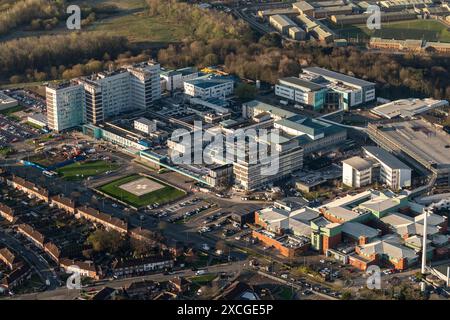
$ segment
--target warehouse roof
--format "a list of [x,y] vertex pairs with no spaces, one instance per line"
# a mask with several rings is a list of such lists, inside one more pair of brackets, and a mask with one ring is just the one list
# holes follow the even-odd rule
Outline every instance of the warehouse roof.
[[372,242],[368,244],[362,245],[360,247],[362,253],[367,256],[374,254],[384,254],[392,258],[396,259],[400,259],[404,258],[411,259],[415,258],[417,255],[415,251],[404,246],[399,243],[399,240],[392,237],[386,237],[386,238]]
[[379,235],[380,231],[360,223],[356,222],[347,222],[343,224],[343,227],[342,231],[347,234],[357,239],[360,237],[364,237],[371,238],[377,237]]

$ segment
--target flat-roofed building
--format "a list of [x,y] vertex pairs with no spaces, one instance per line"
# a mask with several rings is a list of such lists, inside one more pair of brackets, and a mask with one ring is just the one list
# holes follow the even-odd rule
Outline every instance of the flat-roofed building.
[[433,5],[434,1],[432,0],[384,0],[379,2],[380,5],[384,12],[385,11],[397,11],[409,8],[423,8],[427,6],[428,5]]
[[381,230],[373,228],[358,222],[344,222],[342,229],[343,236],[351,239],[361,245],[371,242],[376,238],[381,235]]
[[259,10],[258,12],[258,16],[263,19],[265,20],[269,18],[274,15],[284,15],[289,17],[293,17],[298,14],[298,11],[296,9],[287,7],[289,8],[278,8],[263,10]]
[[409,99],[403,99],[390,102],[374,108],[371,111],[371,112],[389,119],[400,117],[406,118],[407,117],[412,117],[434,109],[439,108],[445,107],[449,105],[448,101],[444,100],[436,100],[431,98],[421,99],[415,99],[411,98]]
[[289,37],[295,40],[304,40],[306,37],[306,31],[301,28],[297,26],[298,27],[293,27],[289,28]]
[[83,123],[84,93],[83,85],[74,80],[70,82],[66,82],[59,84],[51,84],[46,87],[47,120],[47,124],[50,129],[58,132],[78,126]]
[[314,15],[314,6],[313,6],[309,3],[305,1],[300,1],[298,2],[297,2],[292,5],[294,9],[296,9],[300,14],[309,16],[313,17]]
[[367,146],[362,148],[366,156],[376,160],[380,165],[380,169],[379,180],[383,183],[387,185],[394,190],[399,190],[403,188],[411,186],[411,168],[398,159],[393,155],[382,148],[370,146]]
[[192,80],[199,77],[199,73],[196,67],[187,67],[182,69],[163,71],[160,76],[163,81],[163,89],[169,91],[173,91],[179,89],[184,89],[184,81]]
[[[335,24],[340,25],[344,25],[361,24],[366,23],[370,15],[369,13],[355,14],[340,14],[336,13],[329,16],[329,19]],[[381,12],[381,22],[391,22],[407,20],[412,20],[417,19],[417,13],[413,10],[407,10],[409,11],[393,12]]]
[[329,149],[344,142],[347,138],[347,133],[346,129],[338,126],[332,125],[316,119],[300,117],[287,119],[283,119],[279,120],[274,123],[274,128],[278,129],[286,134],[295,138],[303,149],[304,156],[311,154],[311,153]]
[[430,171],[436,180],[434,184],[446,186],[450,185],[450,136],[445,131],[435,127],[423,120],[412,120],[393,123],[377,124],[369,124],[368,131],[370,138],[383,148],[393,153],[398,156],[406,159],[418,169],[424,168]]
[[344,185],[355,188],[359,188],[368,185],[372,183],[372,172],[373,162],[362,158],[357,156],[342,161],[343,165],[343,174],[342,181]]
[[0,111],[3,110],[18,106],[18,101],[15,99],[1,92],[0,93]]
[[371,82],[318,67],[309,67],[303,69],[303,74],[300,74],[300,78],[315,79],[312,81],[326,85],[331,90],[339,95],[339,104],[344,110],[348,110],[353,107],[375,100],[375,84]]
[[47,117],[45,114],[41,113],[37,113],[27,117],[27,122],[31,124],[35,125],[39,127],[47,127],[48,125]]
[[148,118],[146,118],[141,117],[133,121],[134,127],[135,129],[147,134],[149,134],[157,130],[157,126],[155,121],[147,119]]
[[332,249],[337,247],[341,243],[342,239],[342,224],[329,221],[325,217],[321,216],[311,221],[311,247],[316,250],[322,253],[326,253],[328,249]]
[[271,15],[269,20],[271,25],[281,33],[285,35],[288,35],[290,27],[295,27],[298,25],[286,16],[282,15],[273,15],[272,17]]
[[320,7],[315,9],[314,12],[314,17],[318,19],[325,18],[329,17],[333,15],[348,15],[352,13],[353,11],[353,5],[340,5],[338,6]]
[[439,52],[437,53],[442,53],[446,54],[450,53],[450,43],[446,42],[436,42],[428,41],[424,47],[425,50]]
[[278,84],[275,85],[275,93],[276,95],[295,102],[312,107],[314,111],[315,110],[320,110],[324,107],[326,93],[328,89],[324,86],[313,82],[304,80],[294,77],[288,77],[286,78],[279,79]]
[[202,99],[217,98],[226,97],[232,94],[234,90],[234,80],[229,77],[215,76],[208,75],[200,77],[190,80],[184,81],[184,91],[186,95],[193,97],[197,97]]

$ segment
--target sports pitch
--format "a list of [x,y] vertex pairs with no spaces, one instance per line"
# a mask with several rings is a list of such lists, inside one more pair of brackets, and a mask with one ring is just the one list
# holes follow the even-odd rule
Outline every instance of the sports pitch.
[[371,37],[377,37],[402,40],[407,39],[415,39],[419,40],[423,39],[429,41],[437,41],[450,42],[450,32],[444,24],[438,21],[430,19],[418,19],[414,20],[410,20],[394,22],[386,22],[381,24],[381,29],[377,30],[369,30],[366,25],[350,25],[341,27],[330,23],[329,25],[333,31],[337,33],[339,37],[349,39],[368,39]]
[[133,175],[118,179],[99,187],[99,191],[103,192],[108,195],[116,199],[138,208],[156,203],[163,204],[177,199],[183,197],[186,193],[181,190],[151,178],[138,175]]

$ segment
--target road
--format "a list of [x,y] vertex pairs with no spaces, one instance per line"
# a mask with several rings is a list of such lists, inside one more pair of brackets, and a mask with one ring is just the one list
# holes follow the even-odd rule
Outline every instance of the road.
[[[84,290],[94,291],[99,290],[106,286],[117,289],[129,286],[131,284],[138,281],[150,280],[158,282],[168,281],[176,276],[185,277],[192,277],[196,275],[194,271],[190,270],[182,270],[170,275],[165,275],[161,273],[135,277],[111,280],[98,281]],[[14,300],[73,300],[80,296],[81,291],[76,289],[68,289],[64,287],[63,287],[49,291],[22,295],[8,298]],[[207,273],[218,273],[222,272],[231,273],[239,273],[248,266],[247,261],[240,261],[231,263],[211,266],[205,269]]]
[[52,290],[59,287],[59,280],[55,272],[49,265],[46,260],[36,253],[22,245],[21,242],[16,239],[2,230],[0,230],[0,243],[6,246],[14,251],[22,257],[31,267],[35,269],[37,273],[44,283],[48,280],[48,289]]

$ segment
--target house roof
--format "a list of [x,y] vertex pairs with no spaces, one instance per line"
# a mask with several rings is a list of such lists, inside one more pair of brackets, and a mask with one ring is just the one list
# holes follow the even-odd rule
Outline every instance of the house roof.
[[16,263],[19,262],[19,261],[15,254],[7,248],[3,248],[1,249],[0,250],[0,256],[10,264],[12,264],[11,265]]
[[123,260],[115,260],[112,265],[112,269],[115,269],[131,267],[135,267],[147,264],[156,263],[166,261],[172,261],[173,257],[169,254],[165,253],[163,254],[147,256],[139,258]]

